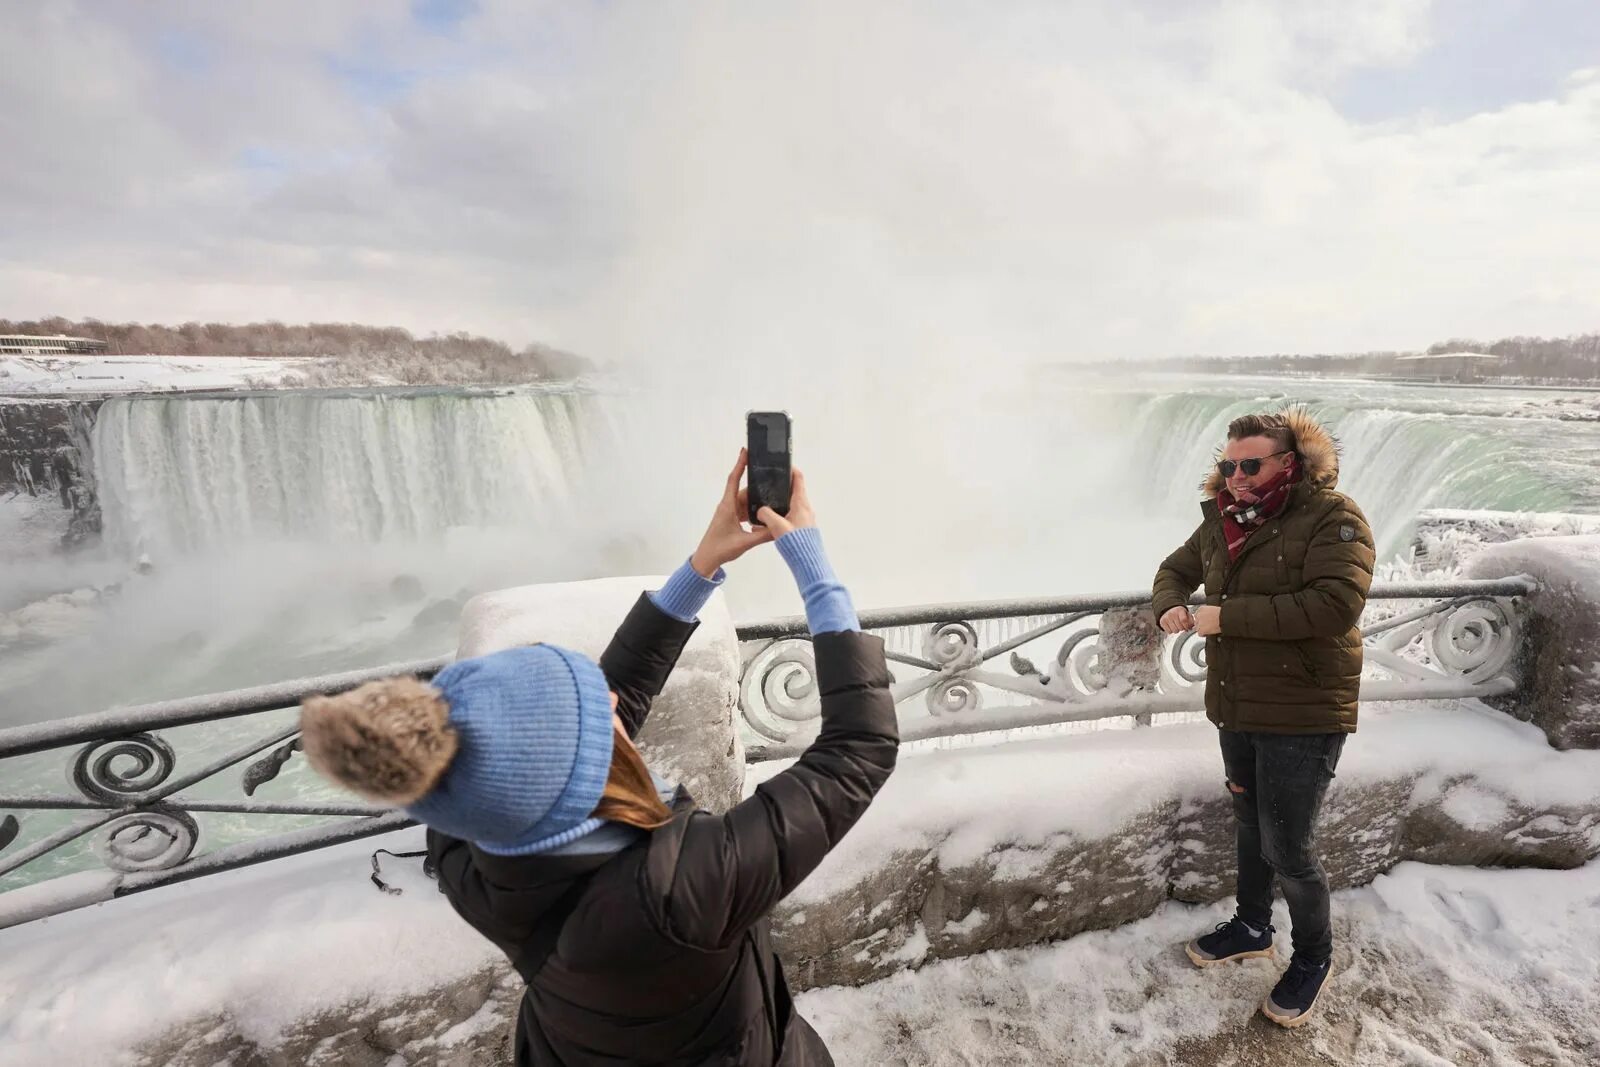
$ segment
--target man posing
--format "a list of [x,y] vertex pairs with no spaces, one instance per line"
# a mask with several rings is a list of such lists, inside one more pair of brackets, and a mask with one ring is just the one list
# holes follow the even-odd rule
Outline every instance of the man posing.
[[[1238,852],[1237,909],[1233,919],[1187,945],[1188,956],[1199,966],[1274,954],[1271,906],[1274,880],[1280,883],[1292,922],[1293,958],[1261,1009],[1283,1026],[1299,1026],[1309,1018],[1330,971],[1332,946],[1328,883],[1315,849],[1314,827],[1347,734],[1355,731],[1363,649],[1358,625],[1371,581],[1376,549],[1361,509],[1334,488],[1339,470],[1336,447],[1329,433],[1301,408],[1279,414],[1245,416],[1231,423],[1223,456],[1206,482],[1202,524],[1160,567],[1154,580],[1153,605],[1163,631],[1174,635],[1193,628],[1206,638],[1206,709],[1219,734],[1228,787],[1232,795]],[[1207,602],[1190,615],[1187,599],[1203,583]]]

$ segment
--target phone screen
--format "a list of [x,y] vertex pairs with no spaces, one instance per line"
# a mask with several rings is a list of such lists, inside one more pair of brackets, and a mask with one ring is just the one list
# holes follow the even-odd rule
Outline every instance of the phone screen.
[[747,449],[748,455],[747,478],[749,493],[749,520],[754,524],[759,507],[770,506],[781,515],[787,515],[790,503],[791,431],[789,416],[784,412],[752,412],[747,414]]

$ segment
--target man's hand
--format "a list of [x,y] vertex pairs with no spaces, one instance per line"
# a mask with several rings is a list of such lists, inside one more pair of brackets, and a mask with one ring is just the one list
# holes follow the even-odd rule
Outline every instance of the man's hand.
[[1180,605],[1163,614],[1159,622],[1160,628],[1167,634],[1174,635],[1185,632],[1194,626],[1194,620],[1186,606]]
[[764,506],[758,510],[757,517],[765,529],[771,531],[774,537],[780,537],[798,528],[816,526],[816,520],[807,492],[804,474],[797,468],[791,470],[791,485],[790,504],[787,516],[780,516],[772,508]]
[[739,486],[747,464],[747,451],[741,448],[739,457],[726,482],[723,496],[717,505],[705,534],[690,560],[692,568],[703,577],[710,580],[722,565],[734,561],[752,548],[773,540],[776,535],[770,526],[746,529],[742,520],[748,512],[748,493]]
[[1194,614],[1196,632],[1202,636],[1213,636],[1221,633],[1221,608],[1217,606],[1207,605],[1198,608]]

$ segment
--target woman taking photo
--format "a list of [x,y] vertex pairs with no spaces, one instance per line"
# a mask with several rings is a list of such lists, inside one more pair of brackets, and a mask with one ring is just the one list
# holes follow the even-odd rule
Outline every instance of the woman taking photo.
[[[747,531],[742,452],[704,537],[690,559],[657,591],[641,596],[597,663],[551,644],[517,648],[454,663],[428,683],[402,677],[307,701],[302,714],[304,751],[315,769],[356,794],[402,808],[428,827],[428,850],[443,891],[462,918],[504,951],[527,984],[516,1032],[516,1064],[671,1064],[812,1065],[833,1063],[821,1038],[795,1011],[770,932],[769,911],[812,871],[860,817],[895,766],[898,734],[881,639],[861,633],[849,596],[827,562],[800,471],[794,471],[791,509],[785,518],[763,508],[760,525]],[[697,623],[696,614],[724,578],[721,566],[772,540],[795,576],[813,637],[822,711],[821,734],[796,763],[723,816],[701,812],[685,789],[654,776],[632,743]]]

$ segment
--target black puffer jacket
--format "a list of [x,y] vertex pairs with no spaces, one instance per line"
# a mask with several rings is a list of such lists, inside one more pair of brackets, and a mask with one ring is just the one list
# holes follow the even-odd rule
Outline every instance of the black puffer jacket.
[[[501,857],[430,830],[427,845],[442,888],[461,917],[504,950],[529,982],[517,1029],[516,1064],[816,1065],[833,1063],[819,1035],[794,1011],[782,967],[772,945],[767,913],[808,875],[860,817],[895,765],[898,733],[881,639],[858,633],[836,633],[814,638],[823,720],[820,736],[792,768],[759,785],[753,795],[722,817],[699,811],[681,787],[673,801],[673,821],[612,855]],[[631,736],[638,731],[695,626],[669,618],[642,596],[600,660]]]

